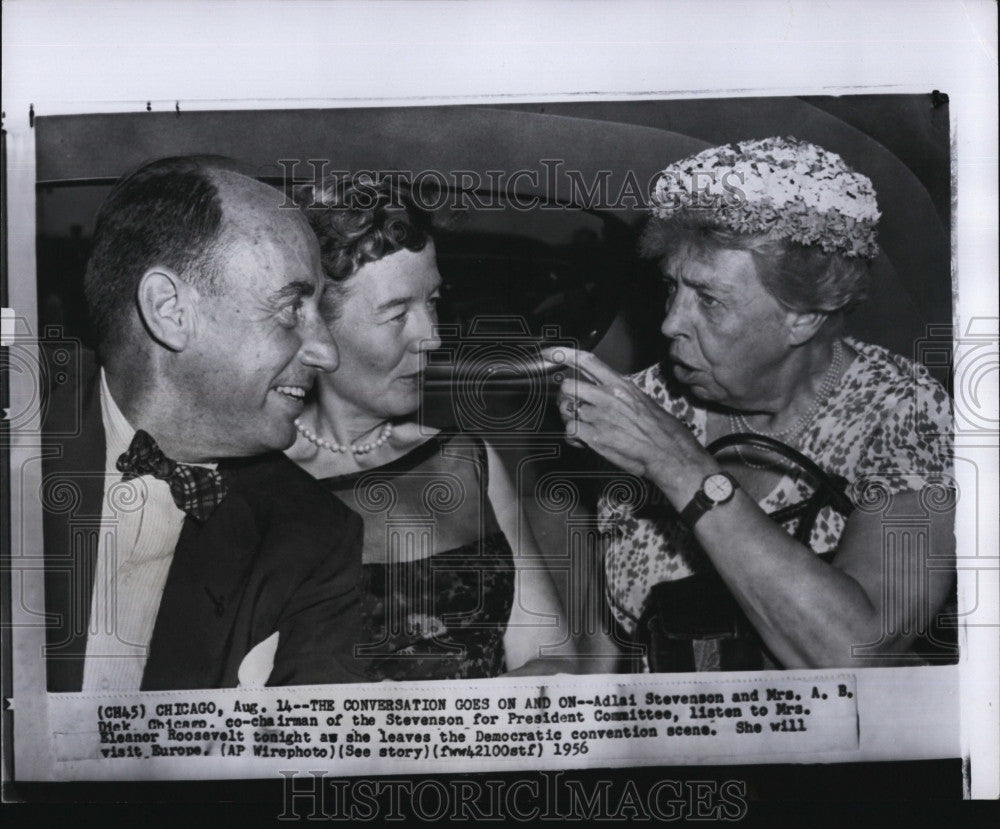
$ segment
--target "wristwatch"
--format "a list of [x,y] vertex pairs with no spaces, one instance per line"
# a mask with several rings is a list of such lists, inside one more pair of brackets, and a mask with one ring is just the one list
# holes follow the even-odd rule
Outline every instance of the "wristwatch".
[[732,476],[725,472],[719,472],[707,476],[703,481],[700,489],[696,492],[691,500],[683,509],[680,514],[681,519],[689,528],[693,528],[699,519],[708,511],[731,500],[739,484]]

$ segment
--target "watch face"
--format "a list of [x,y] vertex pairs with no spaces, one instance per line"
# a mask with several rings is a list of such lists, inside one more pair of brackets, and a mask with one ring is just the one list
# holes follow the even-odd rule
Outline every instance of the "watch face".
[[703,484],[703,491],[706,496],[716,504],[723,503],[730,499],[733,495],[734,489],[732,481],[725,474],[717,473],[706,478]]

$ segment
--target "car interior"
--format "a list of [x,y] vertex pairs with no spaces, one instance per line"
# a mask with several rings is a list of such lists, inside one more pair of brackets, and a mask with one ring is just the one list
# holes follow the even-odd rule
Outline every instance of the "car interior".
[[655,264],[641,261],[635,250],[650,182],[672,161],[719,143],[786,134],[832,149],[873,180],[882,215],[871,297],[848,318],[848,333],[918,360],[948,389],[952,330],[952,176],[947,98],[929,92],[921,95],[600,101],[420,107],[147,112],[41,117],[35,121],[37,158],[37,270],[39,325],[45,336],[91,343],[81,291],[94,215],[116,178],[152,158],[193,153],[221,154],[246,162],[259,178],[285,188],[313,177],[321,161],[329,171],[405,174],[420,181],[434,198],[434,238],[444,284],[440,314],[442,348],[428,356],[421,417],[431,425],[482,434],[494,442],[517,484],[530,530],[538,540],[593,671],[613,666],[618,649],[607,643],[615,635],[604,608],[593,509],[594,482],[612,478],[586,450],[567,445],[553,401],[557,377],[536,359],[542,345],[562,344],[592,350],[620,373],[639,370],[663,358],[663,298]]

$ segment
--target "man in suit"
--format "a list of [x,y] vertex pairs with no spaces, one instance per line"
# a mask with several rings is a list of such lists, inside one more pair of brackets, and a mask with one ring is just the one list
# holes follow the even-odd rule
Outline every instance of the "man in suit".
[[361,681],[352,654],[362,630],[359,610],[362,521],[279,452],[294,441],[294,421],[317,372],[336,369],[338,354],[318,311],[323,279],[316,240],[299,212],[280,208],[281,194],[215,158],[189,157],[154,161],[119,181],[98,214],[85,281],[88,308],[98,341],[97,361],[82,357],[79,376],[54,393],[47,406],[43,494],[45,528],[48,689],[54,691],[146,690]]

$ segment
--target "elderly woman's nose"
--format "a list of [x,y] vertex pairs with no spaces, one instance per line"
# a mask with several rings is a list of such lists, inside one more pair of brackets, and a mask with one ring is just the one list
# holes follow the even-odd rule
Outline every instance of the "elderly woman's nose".
[[664,336],[668,338],[672,338],[684,333],[687,319],[687,312],[686,308],[678,295],[676,295],[666,303],[666,314],[661,326],[661,331]]

